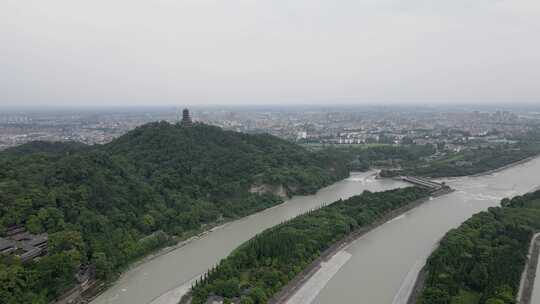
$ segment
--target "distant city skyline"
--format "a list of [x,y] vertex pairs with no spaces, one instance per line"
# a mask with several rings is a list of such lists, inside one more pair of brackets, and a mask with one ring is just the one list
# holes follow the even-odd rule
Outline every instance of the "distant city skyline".
[[104,1],[76,2],[67,0],[35,1],[4,0],[0,5],[0,107],[108,107],[230,105],[284,105],[411,104],[428,105],[451,104],[540,104],[540,41],[537,37],[540,30],[540,2],[533,0],[428,1],[368,0],[353,1],[291,0],[262,1],[242,0],[221,1],[209,0]]
[[[443,130],[459,130],[495,143],[506,142],[509,136],[524,134],[540,124],[540,106],[521,107],[483,106],[372,106],[282,106],[251,106],[191,107],[187,110],[183,107],[86,108],[82,107],[44,110],[38,108],[0,111],[0,150],[37,140],[44,141],[76,141],[88,144],[104,144],[139,126],[156,121],[165,121],[191,127],[192,121],[216,126],[229,130],[247,133],[268,133],[288,140],[310,145],[345,144],[400,143],[411,139],[418,144],[437,144],[437,139]],[[451,142],[460,140],[461,132],[453,133]],[[460,145],[450,144],[450,149],[460,149]],[[428,141],[426,135],[433,136]],[[420,130],[427,133],[416,133]]]

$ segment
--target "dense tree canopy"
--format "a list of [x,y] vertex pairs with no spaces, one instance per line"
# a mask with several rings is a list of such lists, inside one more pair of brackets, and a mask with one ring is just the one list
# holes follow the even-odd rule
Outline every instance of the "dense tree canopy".
[[202,124],[186,127],[160,122],[140,127],[106,145],[98,146],[86,146],[74,143],[54,143],[34,142],[0,153],[0,237],[11,225],[22,225],[31,233],[49,233],[49,254],[34,262],[24,264],[12,256],[0,257],[0,299],[6,303],[46,303],[74,285],[74,273],[81,264],[90,263],[96,266],[96,273],[100,279],[107,279],[135,259],[172,241],[171,236],[181,238],[190,236],[206,226],[221,221],[246,215],[279,203],[281,198],[271,193],[254,194],[248,191],[253,184],[281,184],[291,194],[312,192],[348,175],[347,162],[327,152],[310,152],[296,145],[269,135],[249,135],[226,131]]
[[515,144],[505,144],[496,146],[484,147],[477,147],[459,152],[454,152],[440,159],[429,161],[414,162],[404,163],[403,170],[389,171],[383,171],[381,176],[410,175],[437,177],[446,177],[463,176],[477,174],[496,169],[533,156],[540,154],[540,136]]
[[409,144],[400,146],[392,145],[383,145],[364,148],[360,148],[350,147],[341,149],[344,154],[349,156],[347,158],[352,160],[351,164],[353,169],[362,171],[370,168],[371,167],[392,167],[421,162],[422,159],[435,153],[437,149],[432,145],[419,145]]
[[426,269],[428,273],[425,286],[419,299],[418,304],[514,304],[519,284],[532,234],[540,229],[540,190],[533,193],[502,201],[502,207],[491,208],[487,211],[476,214],[459,227],[447,233],[440,243],[439,247],[429,257]]

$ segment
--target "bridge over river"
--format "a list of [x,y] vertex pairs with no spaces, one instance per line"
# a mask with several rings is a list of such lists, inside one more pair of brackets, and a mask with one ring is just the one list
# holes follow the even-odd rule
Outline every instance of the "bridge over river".
[[438,182],[425,178],[413,176],[402,176],[397,179],[403,180],[402,181],[410,183],[419,187],[426,188],[434,191],[442,189],[446,187],[449,187],[443,182]]

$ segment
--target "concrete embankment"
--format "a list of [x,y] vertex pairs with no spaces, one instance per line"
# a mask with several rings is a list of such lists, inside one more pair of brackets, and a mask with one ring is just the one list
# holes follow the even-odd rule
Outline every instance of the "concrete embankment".
[[517,297],[517,304],[530,304],[534,287],[536,273],[540,251],[540,233],[536,233],[532,238],[528,253],[528,259],[521,277],[520,285]]
[[[269,300],[268,304],[282,304],[289,303],[289,300],[321,269],[322,265],[328,264],[334,256],[344,250],[349,245],[370,231],[403,214],[417,207],[431,198],[427,197],[410,203],[402,207],[391,211],[375,222],[370,225],[358,229],[340,241],[334,244],[328,249],[321,253],[321,256],[315,260],[306,268],[302,271],[290,282]],[[430,197],[436,197],[453,192],[454,190],[450,188],[444,188],[432,193]]]
[[311,303],[317,296],[320,290],[322,290],[327,283],[332,279],[349,260],[352,256],[345,248],[338,252],[327,261],[322,263],[308,281],[304,284],[288,299],[287,304],[302,304]]
[[394,297],[392,304],[409,304],[408,300],[411,298],[411,294],[414,292],[414,288],[418,280],[417,279],[419,275],[422,271],[424,269],[423,264],[424,259],[419,259],[413,266],[409,271],[404,279],[400,288]]
[[425,281],[427,277],[428,274],[426,269],[426,265],[424,265],[418,274],[414,285],[410,293],[406,303],[409,304],[415,304],[417,303],[423,289],[425,285]]

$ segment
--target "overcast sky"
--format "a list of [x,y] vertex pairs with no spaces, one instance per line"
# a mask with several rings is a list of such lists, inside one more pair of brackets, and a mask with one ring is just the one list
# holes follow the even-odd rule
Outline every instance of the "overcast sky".
[[208,104],[322,104],[345,103],[371,104],[411,102],[418,103],[510,103],[517,102],[540,103],[540,0],[236,0],[0,0],[0,106],[67,105],[163,105]]

